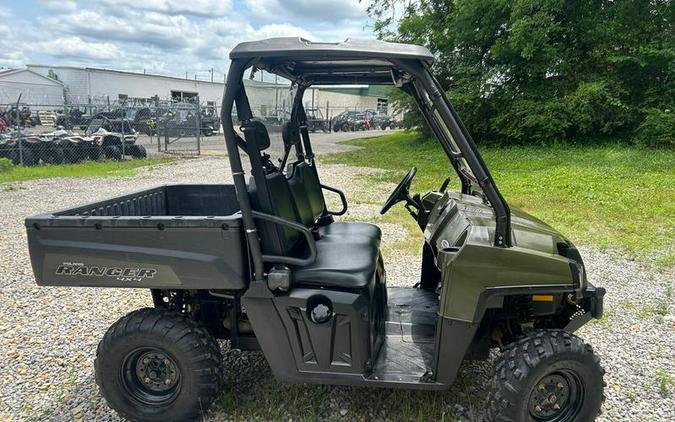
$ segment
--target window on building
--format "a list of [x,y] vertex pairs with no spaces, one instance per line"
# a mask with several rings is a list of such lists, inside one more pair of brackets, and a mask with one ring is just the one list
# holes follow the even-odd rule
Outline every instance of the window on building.
[[177,101],[183,102],[194,101],[198,98],[198,93],[194,92],[178,91],[172,90],[171,93],[172,100]]
[[388,99],[384,98],[378,98],[377,101],[377,113],[380,114],[388,114]]

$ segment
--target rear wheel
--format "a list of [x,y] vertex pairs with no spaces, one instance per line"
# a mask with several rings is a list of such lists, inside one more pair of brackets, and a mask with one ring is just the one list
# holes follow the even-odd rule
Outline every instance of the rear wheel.
[[87,147],[86,146],[87,156],[90,160],[94,160],[96,161],[102,158],[102,154],[101,147],[97,145],[92,145]]
[[146,148],[142,145],[135,144],[137,145],[132,145],[127,147],[129,150],[129,154],[134,158],[139,159],[143,159],[147,157],[147,152]]
[[79,150],[76,146],[70,145],[63,149],[64,153],[64,159],[66,163],[75,163],[80,162],[82,158]]
[[117,146],[108,145],[110,146],[104,146],[104,154],[106,159],[110,159],[114,160],[119,161],[122,159],[122,153],[121,149]]
[[60,147],[54,147],[49,150],[48,151],[47,156],[47,160],[46,161],[51,164],[63,164],[65,161],[65,156],[64,149]]
[[29,149],[25,149],[19,153],[17,150],[16,157],[17,163],[19,163],[21,158],[22,158],[23,162],[23,166],[34,166],[38,164],[38,160],[33,151]]
[[595,420],[604,399],[603,392],[604,387],[603,380],[604,371],[600,365],[600,360],[593,352],[592,348],[581,339],[563,330],[534,330],[508,346],[497,362],[487,402],[487,420],[492,421],[530,421],[565,422]]
[[6,155],[9,160],[11,160],[14,165],[19,165],[20,161],[18,149],[9,149]]
[[157,421],[193,419],[206,411],[217,395],[223,378],[222,356],[217,342],[206,329],[178,312],[160,309],[146,308],[132,312],[112,325],[98,346],[95,364],[97,384],[110,407],[128,419]]

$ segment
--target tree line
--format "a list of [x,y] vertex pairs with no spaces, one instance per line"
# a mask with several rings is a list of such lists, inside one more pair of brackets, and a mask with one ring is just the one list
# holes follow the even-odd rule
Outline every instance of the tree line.
[[[368,11],[374,22],[374,30],[381,39],[426,45],[437,57],[433,70],[478,142],[502,144],[620,142],[652,147],[675,148],[675,37],[673,33],[674,9],[670,0],[370,0]],[[422,120],[417,113],[408,113],[404,123],[415,127]],[[393,94],[400,107],[412,106],[402,95]]]

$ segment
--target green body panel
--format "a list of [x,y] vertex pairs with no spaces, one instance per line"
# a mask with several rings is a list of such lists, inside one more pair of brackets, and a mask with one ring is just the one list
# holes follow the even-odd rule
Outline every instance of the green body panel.
[[[558,243],[568,243],[565,238],[548,225],[518,209],[512,209],[512,225],[513,247],[507,248],[494,246],[494,215],[491,208],[478,197],[453,193],[431,193],[424,198],[428,201],[435,199],[435,204],[424,232],[426,240],[436,253],[436,266],[440,270],[443,284],[439,311],[443,317],[470,322],[479,322],[481,318],[479,302],[482,294],[486,289],[526,288],[535,293],[539,287],[546,289],[554,286],[575,289],[571,265],[577,264],[558,253]],[[438,198],[429,198],[434,194]]]

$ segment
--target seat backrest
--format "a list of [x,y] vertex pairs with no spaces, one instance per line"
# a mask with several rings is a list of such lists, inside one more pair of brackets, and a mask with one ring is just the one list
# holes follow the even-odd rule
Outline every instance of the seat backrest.
[[303,224],[309,227],[313,227],[326,210],[322,189],[315,168],[304,161],[292,164],[293,168],[289,173],[289,183],[299,216]]
[[[253,209],[283,218],[295,222],[300,221],[290,189],[288,181],[282,172],[274,167],[266,156],[265,158],[263,151],[271,145],[266,128],[261,122],[253,121],[248,128],[243,128],[247,144],[252,148],[255,144],[259,151],[248,151],[250,157],[254,176],[249,180],[248,191]],[[260,231],[260,236],[262,243],[263,252],[267,254],[288,255],[296,246],[302,237],[301,233],[291,228],[265,221],[259,220],[255,222]]]
[[[276,171],[265,175],[265,188],[259,189],[254,178],[250,178],[248,189],[253,209],[277,216],[294,222],[299,220],[288,182],[281,172]],[[288,227],[265,221],[259,220],[255,224],[259,227],[263,250],[266,254],[288,255],[302,238],[302,234],[298,231]],[[261,201],[263,190],[267,190],[271,206],[265,207]]]
[[[287,174],[289,184],[300,222],[308,227],[313,227],[317,221],[323,214],[326,208],[320,181],[315,167],[307,163],[300,153],[297,162],[289,164]],[[299,145],[301,140],[298,126],[290,122],[286,122],[283,127],[282,134],[287,149]],[[297,152],[302,150],[296,147]]]

